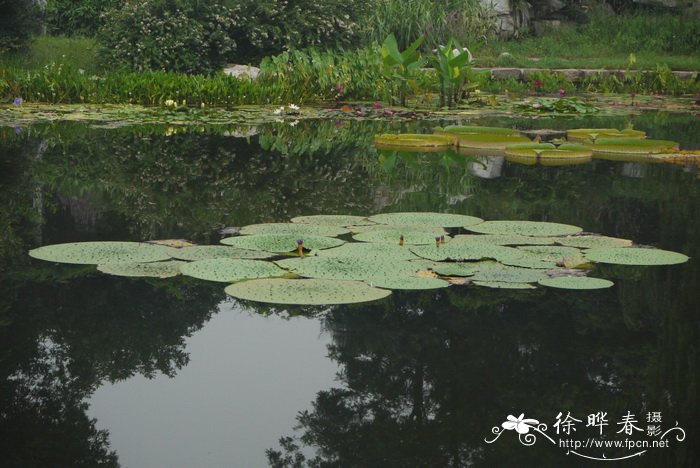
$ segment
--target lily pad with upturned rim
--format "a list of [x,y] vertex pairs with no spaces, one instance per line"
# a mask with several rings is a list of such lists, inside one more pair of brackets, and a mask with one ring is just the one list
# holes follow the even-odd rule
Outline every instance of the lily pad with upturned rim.
[[368,219],[378,224],[397,225],[408,226],[412,225],[421,226],[437,226],[445,228],[460,227],[481,223],[483,219],[471,216],[458,214],[427,212],[396,212],[394,213],[386,213],[370,216]]
[[677,142],[662,140],[636,139],[620,138],[613,138],[611,139],[597,139],[594,144],[587,145],[594,151],[594,158],[596,153],[633,154],[647,154],[665,152],[671,150],[675,150],[679,147]]
[[316,250],[337,247],[346,243],[339,239],[331,237],[313,236],[306,235],[302,237],[298,237],[294,235],[250,235],[225,238],[220,241],[222,244],[229,245],[243,249],[258,250],[267,252],[284,253],[295,251],[297,250],[297,240],[303,240],[303,248],[310,250]]
[[187,263],[185,262],[172,260],[170,261],[165,261],[142,263],[133,262],[127,263],[121,263],[101,264],[97,266],[97,270],[109,275],[129,277],[145,277],[168,278],[176,276],[181,274],[180,266]]
[[582,276],[561,276],[563,277],[546,278],[539,280],[538,284],[549,287],[564,289],[587,290],[608,288],[614,285],[614,283],[605,279]]
[[458,134],[482,134],[497,135],[520,136],[520,131],[515,129],[496,127],[474,126],[470,126],[451,125],[443,127],[437,127],[434,129],[434,133],[451,135]]
[[428,147],[450,148],[454,145],[456,137],[448,135],[426,134],[383,134],[375,136],[374,140],[377,147],[411,147],[413,148]]
[[599,263],[605,263],[625,265],[670,265],[684,263],[688,261],[689,257],[680,253],[666,250],[649,248],[622,247],[620,248],[598,248],[590,249],[584,252],[585,257],[591,261]]
[[581,141],[583,142],[600,138],[608,139],[615,138],[638,139],[642,139],[646,136],[645,132],[631,129],[626,129],[621,131],[617,129],[572,129],[567,131],[567,139],[574,141]]
[[249,279],[283,276],[286,272],[271,262],[256,260],[241,259],[215,258],[186,263],[180,266],[181,272],[185,275],[209,281],[226,282],[232,282]]
[[492,149],[504,150],[509,145],[521,143],[526,143],[530,142],[530,139],[524,136],[501,135],[485,134],[456,134],[458,137],[457,144],[459,148]]
[[133,242],[111,241],[99,241],[95,242],[85,242],[57,244],[40,247],[29,251],[30,256],[37,259],[60,263],[83,264],[132,263],[163,261],[171,259],[170,248],[153,244]]
[[325,225],[346,227],[351,226],[371,225],[375,224],[366,217],[349,215],[312,215],[308,216],[299,216],[291,219],[292,223],[308,224]]
[[271,258],[277,254],[256,250],[241,249],[236,247],[217,245],[205,245],[203,246],[196,246],[173,249],[170,251],[173,258],[190,261],[218,258],[258,259]]
[[225,288],[226,293],[239,299],[276,304],[321,305],[347,304],[373,301],[385,298],[391,294],[390,290],[371,287],[364,282],[356,281],[316,279],[260,279],[236,283]]
[[335,237],[349,233],[350,231],[344,227],[331,225],[292,223],[264,223],[245,226],[241,228],[240,235],[290,235],[300,237],[312,235],[326,237]]
[[486,234],[519,235],[540,237],[566,235],[574,234],[583,231],[580,227],[565,224],[545,222],[529,221],[486,221],[483,223],[472,226],[466,226],[467,230]]

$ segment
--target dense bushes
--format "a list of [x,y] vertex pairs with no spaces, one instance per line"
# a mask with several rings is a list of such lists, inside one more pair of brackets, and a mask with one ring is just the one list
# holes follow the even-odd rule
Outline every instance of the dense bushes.
[[47,33],[56,35],[79,36],[91,37],[96,35],[101,25],[101,16],[104,11],[119,4],[119,0],[47,0],[45,11],[45,21]]
[[0,0],[0,53],[18,50],[26,45],[35,29],[38,23],[38,12],[34,5],[33,0]]
[[236,13],[230,9],[213,0],[201,0],[194,2],[183,0],[126,0],[125,2],[105,12],[102,19],[103,23],[99,37],[103,46],[101,57],[106,66],[139,71],[144,70],[155,70],[191,73],[211,73],[219,70],[235,50],[235,42],[230,35],[236,23]]

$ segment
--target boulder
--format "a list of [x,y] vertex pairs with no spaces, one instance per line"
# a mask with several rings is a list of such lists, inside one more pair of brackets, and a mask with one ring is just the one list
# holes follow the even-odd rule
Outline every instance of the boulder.
[[241,78],[247,77],[248,79],[255,80],[258,76],[260,72],[259,68],[248,65],[228,64],[223,70],[224,73],[230,76]]

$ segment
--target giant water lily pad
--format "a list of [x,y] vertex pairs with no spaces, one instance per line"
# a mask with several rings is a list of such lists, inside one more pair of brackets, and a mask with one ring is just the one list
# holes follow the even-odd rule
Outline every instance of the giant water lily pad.
[[690,258],[685,255],[676,252],[658,249],[626,247],[620,248],[596,248],[585,251],[584,255],[589,260],[594,262],[627,265],[669,265],[687,262]]
[[546,222],[524,221],[488,221],[472,226],[466,226],[467,230],[487,234],[517,235],[530,236],[554,236],[574,234],[583,231],[580,227],[564,224]]
[[408,246],[401,246],[397,244],[358,242],[347,243],[335,248],[330,249],[320,250],[316,253],[320,256],[379,258],[389,258],[393,260],[414,260],[419,258],[409,250]]
[[348,215],[312,215],[308,216],[300,216],[291,219],[291,222],[296,223],[308,224],[325,225],[346,227],[349,226],[355,226],[370,225],[374,224],[373,222],[368,220],[367,217]]
[[435,243],[437,237],[444,237],[445,241],[449,241],[451,237],[443,235],[440,230],[436,233],[399,229],[387,229],[383,230],[372,230],[359,233],[353,235],[353,239],[361,242],[380,243],[400,245],[401,236],[405,245],[417,245]]
[[410,246],[411,251],[420,257],[435,261],[443,261],[447,260],[458,261],[465,261],[487,259],[493,259],[497,260],[508,259],[521,258],[525,256],[522,252],[514,248],[484,243],[467,244],[463,243],[455,244],[447,243],[438,247],[434,245],[426,245]]
[[589,146],[595,153],[639,154],[660,153],[678,149],[678,143],[672,141],[660,140],[638,139],[616,138],[610,139],[599,139]]
[[477,243],[488,243],[498,245],[551,245],[555,243],[555,239],[548,237],[539,237],[510,234],[472,234],[470,235],[458,235],[454,237],[452,242]]
[[303,240],[303,248],[310,250],[316,250],[337,247],[345,243],[344,241],[331,237],[313,236],[307,235],[300,237],[293,235],[249,235],[226,238],[222,239],[221,243],[243,249],[258,250],[268,252],[285,253],[297,250],[297,240]]
[[340,226],[316,224],[288,223],[264,223],[245,226],[241,228],[240,235],[291,235],[299,237],[311,235],[329,237],[334,237],[349,233],[349,230]]
[[88,242],[70,243],[49,245],[28,251],[31,257],[42,260],[61,263],[84,264],[129,263],[136,262],[150,262],[161,261],[170,259],[169,248],[153,244],[132,242],[110,241]]
[[527,144],[518,144],[510,145],[505,148],[506,159],[510,161],[524,164],[561,165],[578,164],[590,162],[592,158],[593,151],[589,148],[581,145],[567,144],[563,144],[557,147],[549,143],[531,143]]
[[614,247],[623,247],[632,246],[632,241],[631,240],[605,236],[599,235],[579,235],[575,236],[556,237],[552,239],[558,244],[565,246],[581,248],[591,248]]
[[538,283],[545,286],[556,288],[585,290],[610,288],[614,283],[608,280],[583,276],[564,276],[560,277],[539,279]]
[[508,266],[504,266],[500,268],[493,268],[481,270],[475,273],[472,278],[476,281],[497,282],[526,283],[536,282],[539,280],[547,277],[546,271],[533,269]]
[[97,266],[98,270],[104,273],[117,276],[134,277],[146,277],[167,278],[176,276],[181,273],[180,266],[187,262],[178,261],[158,261],[160,262],[137,263],[120,263],[102,264]]
[[460,148],[491,149],[496,149],[503,150],[509,145],[520,143],[526,143],[530,142],[529,138],[522,136],[483,134],[459,134],[457,143]]
[[390,295],[392,291],[372,287],[363,282],[357,281],[314,279],[260,279],[236,283],[225,288],[226,293],[236,298],[260,302],[279,304],[322,305],[345,304],[367,302],[381,299]]
[[217,258],[260,259],[269,258],[275,256],[275,254],[258,250],[250,250],[227,246],[206,245],[204,246],[196,246],[173,249],[170,251],[173,258],[184,260],[192,261]]
[[572,141],[594,141],[600,138],[607,139],[617,138],[636,139],[642,139],[646,137],[645,132],[631,129],[626,129],[621,131],[617,129],[611,129],[573,129],[567,131],[567,138]]
[[180,270],[185,275],[209,281],[228,282],[233,282],[248,279],[281,276],[287,273],[275,265],[274,263],[257,260],[239,259],[221,258],[201,260],[181,265]]
[[467,226],[484,222],[481,218],[458,214],[423,212],[398,212],[396,213],[386,213],[370,216],[368,219],[378,224],[399,225],[409,226],[407,225],[426,226],[455,227]]
[[387,147],[392,148],[399,147],[422,148],[426,147],[441,148],[449,148],[453,146],[455,142],[455,137],[447,135],[427,134],[384,134],[375,136],[375,145],[378,147]]
[[452,125],[442,128],[438,127],[433,130],[437,134],[481,134],[497,135],[520,136],[520,131],[515,129],[496,127],[474,126],[469,126]]

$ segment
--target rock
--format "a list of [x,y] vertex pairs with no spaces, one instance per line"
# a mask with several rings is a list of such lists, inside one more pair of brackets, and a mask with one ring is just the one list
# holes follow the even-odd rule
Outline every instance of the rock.
[[493,79],[511,79],[520,80],[522,76],[522,70],[519,68],[493,68],[491,71],[491,75]]
[[525,136],[533,140],[539,136],[541,142],[550,142],[555,139],[562,139],[566,137],[567,133],[566,131],[546,129],[538,129],[534,130],[521,130],[520,133]]
[[248,79],[255,80],[258,76],[260,72],[259,68],[247,65],[229,64],[223,69],[223,73],[227,74],[227,75],[236,77],[241,78],[247,77]]

